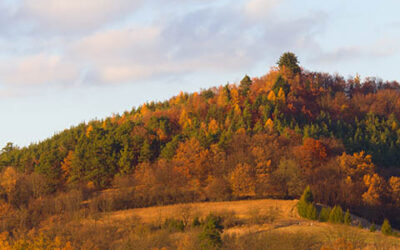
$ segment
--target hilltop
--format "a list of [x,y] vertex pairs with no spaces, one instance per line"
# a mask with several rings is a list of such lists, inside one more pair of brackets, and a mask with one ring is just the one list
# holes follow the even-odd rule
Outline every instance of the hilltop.
[[1,231],[11,232],[17,238],[51,219],[87,212],[94,213],[161,205],[207,201],[224,201],[263,198],[290,199],[299,197],[307,185],[311,187],[316,202],[331,206],[338,205],[377,224],[388,218],[394,227],[399,227],[400,189],[399,165],[400,159],[400,86],[398,82],[387,82],[374,78],[353,77],[346,79],[338,75],[307,71],[300,66],[294,53],[285,53],[265,76],[256,77],[245,76],[239,83],[220,86],[193,93],[182,93],[164,102],[152,102],[103,120],[94,120],[66,130],[42,142],[22,148],[9,144],[0,152],[0,167]]

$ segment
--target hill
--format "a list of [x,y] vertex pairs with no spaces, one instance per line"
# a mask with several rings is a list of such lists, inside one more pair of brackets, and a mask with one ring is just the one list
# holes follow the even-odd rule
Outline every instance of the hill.
[[308,71],[301,68],[295,55],[286,52],[265,76],[251,78],[246,75],[240,83],[221,86],[193,93],[182,93],[164,102],[152,102],[103,120],[95,120],[72,127],[42,142],[22,148],[9,144],[0,152],[0,200],[1,230],[23,235],[51,218],[66,214],[87,211],[91,213],[187,202],[218,201],[263,198],[298,198],[308,184],[311,188],[316,202],[329,206],[340,205],[345,209],[379,224],[387,217],[395,228],[400,226],[400,181],[399,174],[400,140],[400,85],[396,82],[387,82],[374,78],[362,79],[358,76],[345,79],[340,76]]

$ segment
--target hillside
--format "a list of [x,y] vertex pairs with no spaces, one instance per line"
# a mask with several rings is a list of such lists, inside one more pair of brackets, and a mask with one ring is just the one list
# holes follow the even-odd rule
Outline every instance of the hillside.
[[295,54],[285,52],[265,76],[251,78],[247,75],[239,83],[216,87],[193,93],[182,93],[164,102],[152,102],[103,120],[95,120],[72,127],[42,142],[21,148],[9,143],[0,153],[0,200],[1,230],[16,238],[23,237],[51,219],[69,221],[73,216],[84,217],[88,214],[160,205],[209,201],[224,201],[266,198],[287,199],[298,198],[306,186],[310,186],[317,203],[332,206],[338,205],[377,224],[388,218],[394,227],[400,228],[400,176],[400,86],[398,82],[385,82],[376,78],[344,77],[301,69]]

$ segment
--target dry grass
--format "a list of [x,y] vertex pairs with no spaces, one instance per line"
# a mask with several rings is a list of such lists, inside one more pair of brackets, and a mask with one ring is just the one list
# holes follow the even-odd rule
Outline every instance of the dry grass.
[[[134,221],[155,226],[160,225],[168,218],[172,218],[182,220],[185,224],[189,225],[195,217],[203,218],[211,213],[223,216],[230,225],[226,227],[223,233],[223,237],[237,241],[246,240],[252,241],[258,239],[263,242],[261,239],[269,239],[269,243],[278,241],[279,235],[289,235],[287,240],[296,240],[289,237],[291,234],[294,238],[300,235],[307,235],[316,245],[311,248],[318,248],[323,245],[333,246],[333,249],[339,238],[359,249],[400,249],[400,242],[399,238],[386,236],[378,232],[372,233],[367,229],[360,229],[354,226],[338,225],[303,219],[298,216],[296,206],[297,200],[277,200],[265,199],[263,200],[247,200],[227,202],[211,202],[171,205],[127,210],[106,213],[102,213],[102,216],[96,220],[96,223],[104,225],[117,225],[129,221]],[[189,244],[187,238],[193,239],[189,231],[175,233],[171,235],[177,242]],[[265,216],[272,213],[275,214],[273,219]],[[91,224],[94,220],[88,220],[85,222]],[[234,221],[239,219],[240,223]]]
[[264,199],[262,200],[249,200],[225,202],[209,202],[185,204],[151,207],[147,208],[133,209],[114,212],[108,214],[107,217],[113,220],[124,220],[131,217],[135,217],[140,218],[143,223],[153,223],[161,218],[167,218],[176,217],[181,215],[182,207],[189,207],[193,215],[204,216],[212,212],[213,213],[222,214],[230,211],[235,213],[238,218],[248,219],[250,210],[259,209],[260,214],[268,211],[268,209],[278,207],[280,210],[280,215],[281,219],[298,218],[298,216],[295,207],[298,200],[280,200]]

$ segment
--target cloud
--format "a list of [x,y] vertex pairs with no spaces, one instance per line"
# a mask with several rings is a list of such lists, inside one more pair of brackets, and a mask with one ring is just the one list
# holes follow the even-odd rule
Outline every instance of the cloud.
[[50,55],[43,53],[38,54],[29,55],[0,61],[0,81],[5,85],[11,86],[14,85],[24,85],[26,86],[48,84],[65,84],[73,82],[78,78],[79,70],[73,63],[64,61],[62,57],[58,55]]
[[[30,15],[45,25],[43,29],[53,29],[57,28],[74,31],[83,17],[87,16],[87,22],[81,23],[86,32],[75,34],[68,33],[39,39],[37,35],[29,35],[21,40],[16,47],[20,51],[13,60],[0,59],[0,80],[3,84],[14,85],[37,85],[44,84],[72,86],[83,84],[114,84],[143,82],[162,78],[187,76],[192,74],[227,73],[247,70],[272,58],[273,60],[284,51],[296,49],[312,49],[316,46],[314,36],[323,29],[326,14],[312,13],[305,16],[286,18],[264,15],[262,21],[250,20],[248,15],[253,11],[259,10],[264,13],[270,9],[278,6],[281,1],[267,1],[253,0],[247,3],[239,2],[235,4],[228,3],[216,5],[211,1],[192,3],[194,7],[179,11],[172,15],[162,15],[147,22],[138,23],[136,19],[109,26],[116,18],[118,10],[125,6],[123,14],[136,9],[137,3],[131,5],[131,1],[119,0],[114,8],[111,0],[87,0],[79,4],[77,0],[66,1],[24,0],[24,10],[29,11]],[[158,9],[169,9],[168,3],[160,0],[153,0],[153,4],[159,3]],[[32,46],[27,46],[26,41],[32,41]]]
[[103,25],[115,20],[116,19],[122,19],[122,18],[138,9],[141,4],[141,0],[23,0],[18,13],[21,19],[29,20],[35,24],[36,24],[36,28],[46,32],[54,32],[58,31],[65,32],[76,32],[100,28]]
[[331,63],[356,61],[362,59],[369,60],[376,60],[397,54],[398,50],[396,45],[396,41],[389,40],[378,40],[374,42],[368,44],[364,44],[351,46],[344,46],[330,50],[324,50],[320,47],[309,60],[310,62],[315,63],[322,63],[327,64]]
[[273,9],[284,0],[249,0],[244,6],[244,11],[249,17],[254,18],[260,18],[264,17]]

